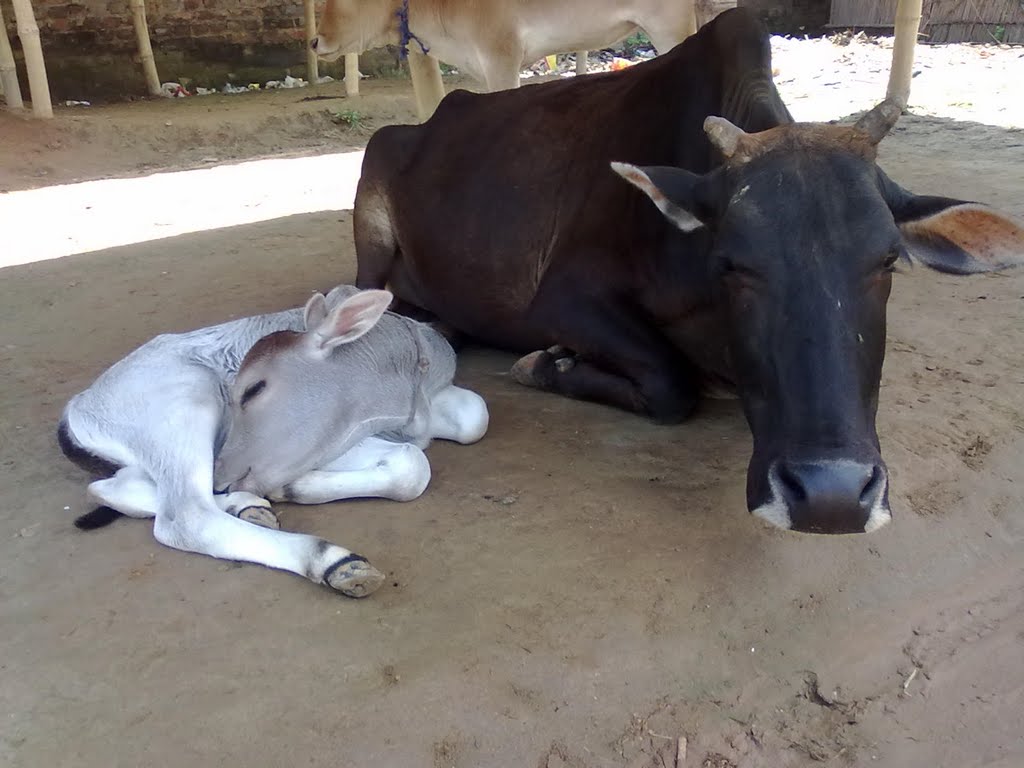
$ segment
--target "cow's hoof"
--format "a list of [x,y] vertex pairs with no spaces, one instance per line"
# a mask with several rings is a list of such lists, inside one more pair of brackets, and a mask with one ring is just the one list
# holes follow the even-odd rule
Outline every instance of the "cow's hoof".
[[550,366],[552,356],[547,351],[540,350],[528,354],[519,359],[512,367],[510,373],[513,380],[522,385],[530,387],[538,387],[543,386],[538,375],[541,368]]
[[239,511],[237,517],[242,520],[266,528],[276,530],[280,530],[280,522],[270,507],[260,506],[249,506]]
[[353,559],[349,556],[327,569],[324,579],[325,583],[333,589],[349,597],[360,598],[370,595],[380,587],[384,580],[384,575],[363,559]]

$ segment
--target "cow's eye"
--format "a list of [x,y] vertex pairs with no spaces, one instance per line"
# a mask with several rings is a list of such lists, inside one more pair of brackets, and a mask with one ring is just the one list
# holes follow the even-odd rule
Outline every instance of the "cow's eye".
[[898,247],[894,247],[888,252],[883,261],[883,268],[887,271],[894,271],[902,255],[902,250]]
[[245,388],[239,405],[243,407],[261,392],[263,391],[266,386],[266,380],[261,380]]

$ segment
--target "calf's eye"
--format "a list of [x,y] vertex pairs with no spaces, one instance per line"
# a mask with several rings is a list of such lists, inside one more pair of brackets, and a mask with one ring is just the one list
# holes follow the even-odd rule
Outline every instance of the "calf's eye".
[[239,405],[243,407],[251,400],[259,394],[266,386],[266,380],[261,380],[245,388]]

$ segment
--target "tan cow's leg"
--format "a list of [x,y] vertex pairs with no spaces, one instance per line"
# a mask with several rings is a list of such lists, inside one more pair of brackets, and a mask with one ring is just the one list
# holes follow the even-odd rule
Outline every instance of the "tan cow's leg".
[[433,113],[445,94],[438,60],[431,56],[410,50],[408,58],[409,67],[420,120],[425,122]]
[[905,109],[909,98],[913,63],[918,31],[921,18],[922,0],[899,0],[896,10],[892,66],[887,91],[887,97],[893,100]]

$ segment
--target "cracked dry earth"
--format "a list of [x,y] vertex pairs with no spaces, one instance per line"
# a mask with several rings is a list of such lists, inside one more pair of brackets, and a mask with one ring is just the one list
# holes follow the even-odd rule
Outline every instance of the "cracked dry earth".
[[[509,380],[510,355],[471,349],[461,357],[458,379],[489,399],[493,425],[479,446],[436,444],[428,450],[435,475],[425,496],[408,504],[373,501],[278,509],[284,527],[332,538],[368,555],[390,578],[370,600],[349,601],[285,574],[179,553],[156,545],[148,522],[126,520],[88,536],[71,528],[71,519],[88,508],[84,475],[60,456],[52,432],[63,402],[114,360],[154,334],[299,304],[309,292],[354,277],[350,212],[332,210],[180,236],[4,269],[0,273],[0,680],[0,764],[12,766],[289,765],[587,768],[674,768],[679,736],[687,737],[686,768],[857,766],[1018,768],[1024,756],[1024,273],[958,279],[917,269],[897,277],[889,311],[889,340],[878,423],[884,453],[892,472],[894,524],[868,537],[811,538],[768,530],[744,512],[743,485],[751,438],[735,402],[708,402],[688,424],[667,429],[617,411],[524,390]],[[910,115],[883,146],[882,165],[910,189],[984,200],[1024,219],[1021,131]],[[52,172],[74,174],[77,154],[89,168],[100,165],[99,120],[89,141]],[[246,102],[244,121],[287,107],[270,97]],[[388,83],[380,108],[409,110],[408,93]],[[160,103],[151,111],[154,136],[170,107]],[[29,163],[35,139],[27,133],[17,155]],[[372,111],[376,92],[368,82],[363,110]],[[149,121],[145,105],[131,111],[132,120]]]

